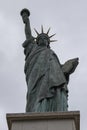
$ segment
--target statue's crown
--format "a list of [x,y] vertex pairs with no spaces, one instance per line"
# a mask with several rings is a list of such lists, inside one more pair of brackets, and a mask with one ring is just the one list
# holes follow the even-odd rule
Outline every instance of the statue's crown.
[[41,33],[37,33],[39,32],[35,29],[34,29],[37,34],[36,41],[38,42],[39,39],[43,37],[44,37],[48,40],[48,44],[50,44],[50,42],[56,42],[58,40],[50,40],[50,38],[51,38],[56,34],[54,34],[50,36],[48,35],[50,30],[50,27],[47,32],[48,33],[44,33],[43,28],[43,26],[41,26]]

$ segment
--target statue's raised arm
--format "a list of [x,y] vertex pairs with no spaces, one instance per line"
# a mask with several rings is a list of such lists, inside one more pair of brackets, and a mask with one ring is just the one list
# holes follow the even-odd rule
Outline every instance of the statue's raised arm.
[[22,17],[23,22],[25,25],[25,30],[26,40],[30,39],[32,37],[30,25],[30,20],[29,19],[30,13],[28,9],[22,9],[21,13],[20,13]]

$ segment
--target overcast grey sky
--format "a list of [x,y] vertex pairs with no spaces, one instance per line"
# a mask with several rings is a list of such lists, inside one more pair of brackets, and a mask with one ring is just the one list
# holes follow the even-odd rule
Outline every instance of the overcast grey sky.
[[36,28],[39,32],[41,25],[43,25],[46,32],[49,27],[51,27],[50,35],[51,34],[56,32],[56,36],[53,38],[59,40],[55,43],[51,43],[51,48],[55,51],[59,58],[62,64],[67,60],[71,58],[79,57],[80,61],[80,63],[77,68],[74,74],[71,75],[69,85],[68,84],[69,92],[69,110],[72,111],[76,110],[80,110],[81,116],[81,130],[86,130],[87,128],[87,105],[86,101],[87,95],[87,60],[87,0],[21,0],[0,0],[0,130],[7,130],[6,115],[6,113],[21,113],[25,112],[26,98],[26,94],[27,88],[25,80],[24,70],[24,58],[23,49],[21,45],[24,42],[25,38],[24,29],[24,25],[20,16],[20,12],[22,8],[27,8],[31,11],[31,15],[30,17],[32,32],[34,36],[36,35],[33,30],[33,28]]

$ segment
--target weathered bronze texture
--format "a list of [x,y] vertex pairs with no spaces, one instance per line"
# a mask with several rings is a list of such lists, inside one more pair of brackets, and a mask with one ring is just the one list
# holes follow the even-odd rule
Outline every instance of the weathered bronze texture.
[[33,37],[31,32],[30,23],[29,19],[30,13],[27,9],[23,9],[21,12],[21,14],[23,21],[25,25],[25,31],[26,39],[22,46],[23,46],[24,50],[25,58],[25,66],[24,71],[26,76],[27,90],[27,99],[26,112],[36,112],[63,111],[67,111],[68,109],[67,96],[68,98],[68,90],[67,86],[69,81],[69,77],[75,70],[78,64],[78,58],[76,58],[69,60],[62,65],[59,60],[57,56],[54,52],[54,51],[50,49],[50,44],[51,40],[50,38],[55,35],[50,36],[48,35],[50,29],[48,29],[47,33],[44,33],[43,28],[43,26],[41,30],[42,30],[41,33],[38,33],[36,29],[37,37],[35,38]]

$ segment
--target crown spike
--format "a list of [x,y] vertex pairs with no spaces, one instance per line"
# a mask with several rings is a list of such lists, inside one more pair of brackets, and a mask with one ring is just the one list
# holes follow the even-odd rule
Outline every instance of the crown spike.
[[50,40],[50,42],[56,42],[58,40]]
[[54,35],[49,36],[49,38],[51,38],[57,34],[52,34]]
[[47,36],[48,35],[51,28],[49,28],[47,32]]
[[41,33],[44,33],[43,29],[43,25],[41,25]]
[[39,35],[38,31],[34,28],[35,31],[37,35]]

